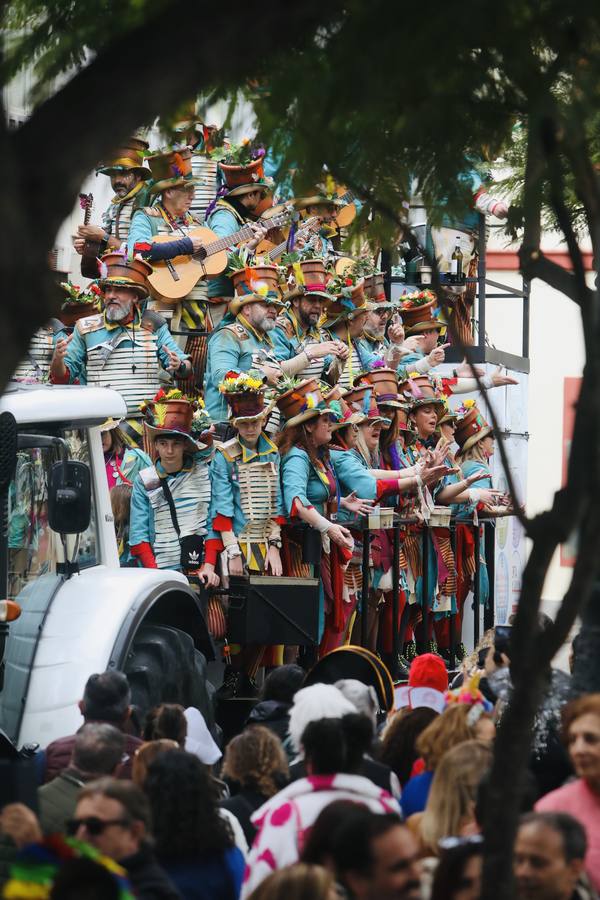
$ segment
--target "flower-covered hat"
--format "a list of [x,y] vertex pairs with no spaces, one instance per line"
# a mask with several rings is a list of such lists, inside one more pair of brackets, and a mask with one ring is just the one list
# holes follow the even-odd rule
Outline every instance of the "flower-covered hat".
[[457,411],[458,416],[457,421],[457,425],[454,437],[456,442],[460,446],[457,455],[464,453],[478,442],[487,436],[493,433],[493,429],[486,421],[477,407],[474,399],[469,399],[464,401],[462,405]]
[[135,291],[141,299],[147,298],[149,292],[147,279],[152,272],[152,267],[138,256],[118,250],[104,254],[99,261],[99,267],[100,275],[99,284],[103,289],[108,285],[127,287]]
[[359,424],[363,425],[368,424],[372,425],[377,424],[381,424],[385,427],[389,427],[391,423],[391,419],[382,415],[378,405],[374,388],[370,387],[364,396],[362,405],[363,421]]
[[264,417],[270,412],[270,406],[265,407],[265,399],[264,380],[262,374],[254,369],[248,372],[242,373],[231,371],[226,374],[224,380],[219,386],[219,390],[226,400],[229,408],[229,417],[234,425],[237,421],[250,421]]
[[349,405],[343,397],[338,398],[340,399],[328,400],[328,405],[337,415],[337,421],[334,423],[333,430],[338,431],[350,425],[361,425],[366,419],[365,414]]
[[438,424],[440,425],[455,421],[459,418],[458,413],[451,408],[446,397],[443,398],[444,404],[444,413]]
[[218,192],[217,197],[235,197],[258,190],[265,194],[272,190],[272,184],[265,179],[264,170],[264,163],[265,149],[261,146],[255,146],[253,142],[246,138],[239,144],[226,143],[210,152],[210,158],[218,161],[218,179],[221,185]]
[[82,288],[69,280],[59,285],[67,295],[61,306],[60,320],[67,326],[73,326],[79,318],[95,314],[100,310],[102,294],[101,288],[95,283],[90,284],[87,288]]
[[321,415],[328,415],[337,422],[338,414],[335,408],[331,408],[323,397],[318,381],[314,378],[300,381],[278,396],[276,404],[285,420],[284,429],[300,424]]
[[151,170],[144,165],[144,156],[149,146],[147,141],[138,137],[132,137],[121,144],[110,156],[106,161],[99,164],[96,170],[97,174],[102,174],[110,176],[120,172],[138,172],[145,181],[153,176]]
[[192,151],[188,146],[183,148],[166,150],[147,157],[154,182],[150,189],[150,194],[156,194],[173,187],[188,185],[194,186],[200,183],[200,179],[194,177],[192,171]]
[[406,336],[417,334],[434,329],[443,330],[445,326],[438,321],[439,311],[436,295],[428,290],[423,290],[402,297],[399,309],[405,330]]
[[357,314],[375,309],[375,305],[368,301],[364,292],[364,280],[358,280],[352,274],[346,274],[342,276],[337,276],[328,282],[326,291],[329,296],[325,303],[323,328],[344,320],[353,318]]
[[[147,432],[153,441],[160,437],[185,437],[185,451],[192,454],[212,443],[212,436],[208,433],[212,423],[202,400],[190,399],[177,389],[173,389],[167,392],[161,389],[152,400],[143,402],[140,407],[146,421]],[[201,443],[200,437],[205,438]]]

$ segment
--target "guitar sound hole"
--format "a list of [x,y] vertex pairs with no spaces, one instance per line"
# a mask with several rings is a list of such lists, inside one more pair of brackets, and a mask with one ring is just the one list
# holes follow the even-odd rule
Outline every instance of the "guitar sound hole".
[[194,253],[195,257],[201,261],[203,261],[207,256],[207,252],[205,247],[201,247]]

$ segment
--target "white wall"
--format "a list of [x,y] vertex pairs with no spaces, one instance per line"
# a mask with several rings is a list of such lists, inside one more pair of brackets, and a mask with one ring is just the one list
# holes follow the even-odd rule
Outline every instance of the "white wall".
[[[563,396],[564,378],[570,376],[577,377],[582,374],[584,355],[581,325],[578,307],[563,295],[536,280],[531,288],[530,349],[531,369],[529,379],[529,441],[527,489],[527,512],[531,516],[549,507],[555,490],[561,487],[562,472]],[[521,330],[521,300],[488,300],[486,318],[487,331],[491,341],[500,349],[518,353]],[[555,612],[552,608],[561,598],[569,583],[572,569],[561,567],[558,552],[551,565],[544,589],[544,599],[549,613]],[[516,272],[499,271],[488,271],[488,278],[519,289],[522,281]]]

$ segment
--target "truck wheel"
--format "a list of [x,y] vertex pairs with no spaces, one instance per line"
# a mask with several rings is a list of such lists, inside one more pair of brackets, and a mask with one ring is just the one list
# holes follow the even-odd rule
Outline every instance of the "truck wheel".
[[135,637],[124,670],[131,687],[132,703],[137,709],[142,725],[147,714],[154,707],[164,702],[180,704],[185,707],[194,706],[201,711],[211,732],[215,729],[213,698],[207,687],[206,661],[204,655],[195,649],[192,637],[179,629],[164,625],[148,625],[141,626]]

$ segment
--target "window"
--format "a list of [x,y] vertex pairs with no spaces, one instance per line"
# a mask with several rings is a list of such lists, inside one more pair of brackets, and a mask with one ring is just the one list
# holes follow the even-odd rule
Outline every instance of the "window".
[[[48,483],[50,468],[59,458],[55,448],[35,447],[18,451],[15,475],[9,491],[8,567],[9,583],[9,596],[18,597],[26,587],[42,576],[56,576],[57,563],[64,559],[64,549],[60,535],[50,529],[48,522]],[[82,569],[95,565],[97,561],[97,528],[95,502],[92,497],[92,514],[89,528],[81,536],[68,536],[65,541],[69,558],[74,556]],[[86,430],[70,429],[59,434],[67,441],[70,458],[89,462]]]

